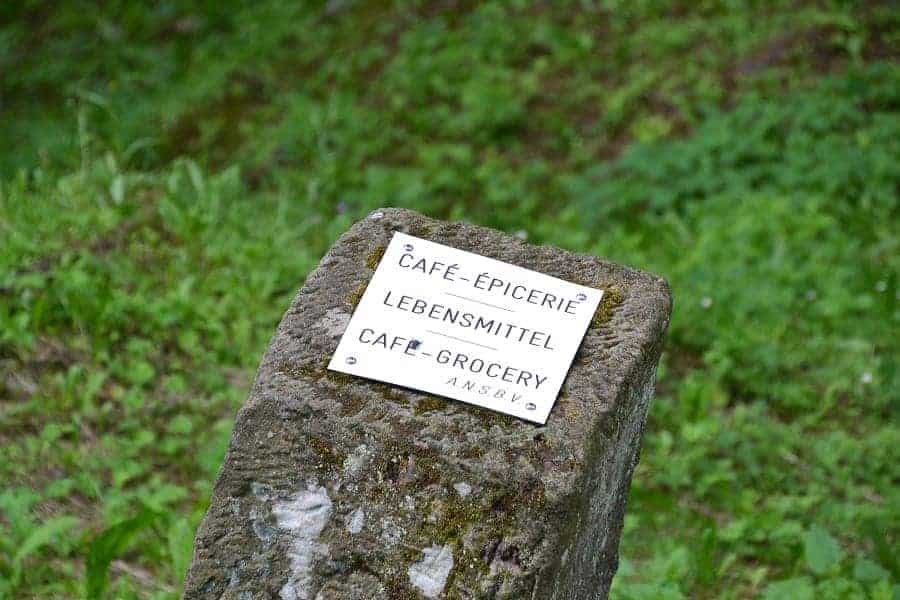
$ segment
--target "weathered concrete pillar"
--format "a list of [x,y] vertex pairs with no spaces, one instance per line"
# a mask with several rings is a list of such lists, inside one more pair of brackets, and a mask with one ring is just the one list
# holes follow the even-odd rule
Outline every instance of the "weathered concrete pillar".
[[[342,236],[299,291],[266,352],[248,400],[238,415],[230,445],[206,516],[198,532],[185,598],[375,599],[456,598],[605,599],[617,564],[617,549],[631,474],[636,463],[671,302],[667,284],[660,278],[591,257],[575,255],[555,248],[532,246],[500,232],[464,224],[437,222],[407,210],[385,209],[373,213]],[[327,363],[386,245],[396,230],[578,283],[606,290],[545,427],[458,402],[325,370]]]

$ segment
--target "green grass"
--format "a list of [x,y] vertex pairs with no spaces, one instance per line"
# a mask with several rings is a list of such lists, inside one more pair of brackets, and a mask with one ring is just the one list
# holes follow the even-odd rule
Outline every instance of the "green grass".
[[0,8],[0,105],[4,116],[0,155],[0,597],[79,597],[105,588],[107,597],[176,597],[230,430],[267,340],[303,277],[346,226],[379,205],[407,206],[441,218],[468,220],[657,272],[672,283],[675,310],[626,520],[614,598],[899,598],[900,430],[898,189],[900,185],[900,22],[890,3],[754,2],[464,3],[163,3],[149,7],[121,0],[86,9],[78,3],[10,3]]

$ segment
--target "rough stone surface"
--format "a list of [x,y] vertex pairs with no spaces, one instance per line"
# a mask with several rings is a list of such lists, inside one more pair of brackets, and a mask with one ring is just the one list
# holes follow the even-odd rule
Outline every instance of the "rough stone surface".
[[[593,257],[527,244],[513,236],[465,224],[438,222],[406,210],[380,209],[344,234],[310,275],[284,317],[264,357],[247,402],[238,414],[227,456],[215,486],[210,508],[199,530],[185,589],[185,598],[375,599],[454,598],[605,599],[614,573],[627,493],[653,388],[655,371],[672,304],[664,280]],[[545,427],[451,400],[328,371],[324,368],[393,231],[404,232],[607,291]]]

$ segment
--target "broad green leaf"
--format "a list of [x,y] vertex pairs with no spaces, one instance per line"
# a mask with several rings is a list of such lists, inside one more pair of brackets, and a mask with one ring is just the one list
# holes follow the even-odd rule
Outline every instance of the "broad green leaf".
[[799,577],[773,583],[767,586],[764,591],[762,597],[766,600],[813,600],[815,593],[814,586],[808,577]]
[[806,533],[804,540],[804,551],[807,564],[813,572],[820,575],[825,573],[841,561],[844,553],[837,541],[822,527],[815,525]]
[[892,586],[888,581],[882,580],[873,586],[870,593],[870,600],[900,600],[900,585],[896,585]]
[[127,375],[132,383],[139,385],[142,385],[152,380],[155,376],[156,372],[152,365],[149,362],[140,360],[134,363]]
[[864,558],[858,560],[854,566],[853,575],[856,580],[866,583],[872,583],[884,580],[889,580],[889,573],[876,562]]

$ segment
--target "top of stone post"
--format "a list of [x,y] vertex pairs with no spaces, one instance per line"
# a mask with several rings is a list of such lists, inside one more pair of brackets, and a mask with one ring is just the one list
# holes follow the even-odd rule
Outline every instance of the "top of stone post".
[[[370,213],[339,239],[308,278],[285,315],[263,359],[248,400],[237,417],[229,451],[215,487],[210,509],[197,537],[194,559],[186,586],[185,597],[240,597],[240,593],[264,593],[287,598],[556,597],[552,589],[566,579],[566,564],[604,559],[608,564],[594,566],[605,587],[612,575],[627,486],[634,466],[662,338],[668,324],[672,300],[664,279],[593,257],[526,243],[510,235],[473,225],[437,221],[408,210],[384,208]],[[460,402],[326,370],[327,364],[385,248],[396,230],[606,291],[545,427]],[[593,518],[606,532],[592,550],[578,547]]]

